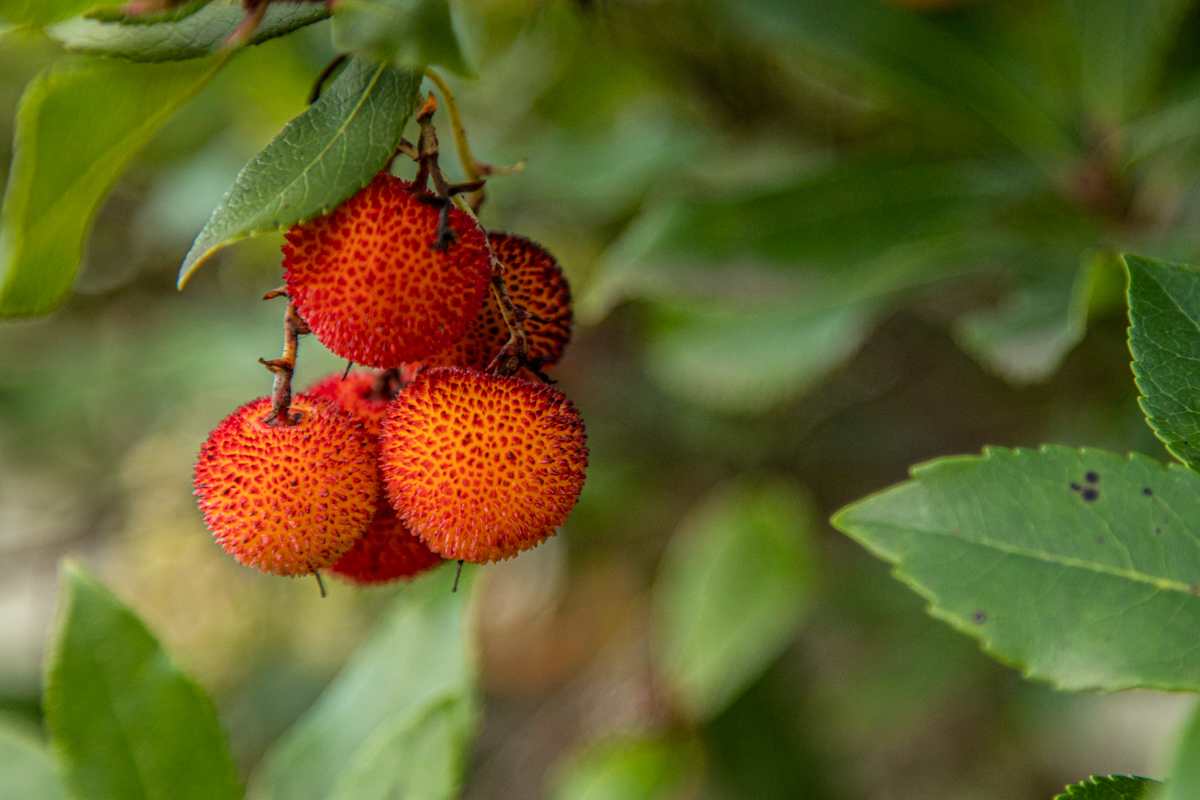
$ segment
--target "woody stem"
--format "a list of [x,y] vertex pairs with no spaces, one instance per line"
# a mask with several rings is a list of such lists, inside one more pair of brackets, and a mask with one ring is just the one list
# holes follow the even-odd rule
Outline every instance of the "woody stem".
[[[473,157],[457,103],[454,95],[442,77],[432,69],[426,69],[425,75],[441,92],[450,119],[458,156],[467,182],[478,181],[484,177],[478,161]],[[468,195],[468,203],[472,210],[476,210],[482,205],[485,191],[481,188]]]
[[[310,332],[293,303],[289,301],[284,318],[285,342],[281,358],[273,360],[258,359],[274,374],[272,394],[272,412],[265,420],[266,424],[273,426],[289,426],[300,422],[300,414],[291,414],[290,407],[292,395],[291,382],[294,373],[299,337]],[[266,299],[281,295],[281,291],[268,294]]]

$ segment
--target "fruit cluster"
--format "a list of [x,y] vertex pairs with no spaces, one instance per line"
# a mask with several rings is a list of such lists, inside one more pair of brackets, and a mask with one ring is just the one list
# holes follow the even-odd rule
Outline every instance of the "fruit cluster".
[[[286,286],[268,295],[288,297],[284,356],[263,363],[276,374],[274,392],[236,409],[208,436],[195,467],[195,493],[206,524],[222,547],[241,563],[278,575],[307,575],[325,569],[354,583],[371,584],[415,575],[448,559],[481,563],[509,558],[546,540],[566,519],[582,489],[587,452],[583,422],[570,400],[550,385],[544,371],[558,361],[570,336],[572,316],[569,287],[555,259],[541,247],[518,235],[484,231],[457,195],[480,189],[480,182],[451,186],[438,167],[432,96],[422,111],[417,178],[411,183],[384,172],[337,209],[290,229],[282,252]],[[312,333],[334,354],[370,369],[330,375],[294,397],[290,386],[299,335]]]

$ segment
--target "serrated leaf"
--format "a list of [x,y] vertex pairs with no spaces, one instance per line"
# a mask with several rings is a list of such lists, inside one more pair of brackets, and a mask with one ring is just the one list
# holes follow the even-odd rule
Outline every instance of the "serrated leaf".
[[[135,18],[117,21],[100,18],[78,17],[46,28],[46,33],[70,51],[92,55],[111,56],[150,62],[184,60],[217,54],[229,36],[245,18],[246,12],[239,0],[213,0],[182,18],[151,22]],[[247,44],[258,44],[327,18],[330,12],[323,3],[270,3],[262,21]]]
[[554,800],[669,800],[681,796],[689,778],[694,779],[700,767],[697,746],[688,740],[667,739],[614,738],[597,742],[570,756],[556,768],[550,796]]
[[53,746],[61,761],[64,781],[78,796],[94,800],[220,800],[241,798],[236,773],[211,703],[198,687],[178,669],[138,618],[97,583],[69,564],[62,569],[58,619],[46,670],[45,709]]
[[475,660],[466,607],[473,571],[468,565],[457,593],[450,592],[455,570],[447,567],[406,587],[372,637],[303,717],[271,748],[252,781],[249,796],[258,800],[327,800],[335,787],[360,786],[369,776],[363,774],[364,765],[379,764],[391,745],[410,741],[404,727],[449,700],[460,704],[453,713],[473,722]]
[[773,662],[793,638],[809,609],[815,574],[811,549],[811,515],[802,486],[780,481],[758,485],[734,484],[720,487],[704,498],[680,525],[664,555],[654,587],[656,663],[672,693],[689,715],[700,722],[719,713]]
[[408,800],[452,800],[459,795],[463,783],[465,763],[473,720],[469,701],[460,697],[436,702],[421,714],[397,719],[395,723],[383,726],[366,742],[353,761],[343,772],[329,796],[329,800],[392,800],[399,797]]
[[81,258],[85,236],[105,195],[132,158],[177,109],[203,88],[222,66],[224,58],[158,66],[94,60],[57,66],[34,79],[25,90],[16,118],[15,150],[0,216],[0,317],[31,316],[48,312],[67,300]]
[[874,327],[874,315],[866,303],[817,312],[741,309],[689,309],[660,313],[647,333],[646,360],[648,373],[663,389],[679,397],[721,411],[736,413],[759,413],[791,399],[816,386],[827,374],[853,356]]
[[4,726],[0,726],[0,800],[63,800],[64,796],[59,786],[53,760],[42,743]]
[[955,323],[955,337],[960,346],[999,376],[1018,386],[1045,381],[1052,376],[1068,353],[1083,339],[1087,329],[1088,310],[1096,271],[1091,261],[1074,269],[1058,264],[1046,264],[1043,270],[1030,278],[994,308],[968,314]]
[[1140,403],[1150,425],[1172,454],[1194,468],[1200,466],[1200,377],[1192,365],[1200,356],[1200,269],[1132,255],[1124,255],[1129,274],[1130,348],[1134,358],[1133,369],[1141,396]]
[[124,0],[0,0],[0,19],[12,24],[40,26],[77,15],[97,7],[111,7],[120,5]]
[[400,70],[386,65],[371,65],[353,58],[317,101],[302,114],[288,123],[277,137],[243,168],[195,241],[181,266],[178,283],[181,289],[196,269],[219,249],[238,240],[312,219],[344,202],[373,179],[394,155],[405,125],[416,104],[423,70]]
[[1200,690],[1200,652],[1195,649],[1195,632],[1200,624],[1200,474],[1175,465],[1169,468],[1147,457],[1048,446],[1039,451],[988,448],[983,456],[945,458],[912,469],[913,479],[848,506],[833,517],[833,524],[879,557],[895,565],[895,575],[928,600],[930,613],[981,641],[988,653],[1023,670],[1029,677],[1068,690],[1116,690],[1138,687],[1185,691]]
[[424,70],[424,65],[439,65],[465,77],[474,76],[462,53],[447,0],[341,0],[335,10],[333,33],[335,45],[339,50],[353,52],[365,60]]
[[1154,800],[1192,800],[1200,796],[1200,713],[1194,711],[1176,747],[1168,778],[1162,791],[1155,794]]
[[1145,800],[1150,789],[1157,785],[1156,781],[1134,776],[1109,776],[1105,777],[1094,777],[1089,780],[1067,787],[1066,792],[1056,796],[1055,800]]

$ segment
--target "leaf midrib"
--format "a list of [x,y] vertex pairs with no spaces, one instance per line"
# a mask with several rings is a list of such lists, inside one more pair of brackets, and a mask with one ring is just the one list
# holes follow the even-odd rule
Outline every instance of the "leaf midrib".
[[958,541],[990,548],[1007,554],[1116,577],[1150,585],[1161,590],[1178,592],[1192,596],[1196,596],[1195,585],[1152,575],[1137,570],[1110,566],[1074,557],[1059,555],[1040,550],[1005,543],[986,537],[968,537],[956,532],[932,528],[919,528],[886,523],[866,522],[860,524],[866,527],[940,536]]

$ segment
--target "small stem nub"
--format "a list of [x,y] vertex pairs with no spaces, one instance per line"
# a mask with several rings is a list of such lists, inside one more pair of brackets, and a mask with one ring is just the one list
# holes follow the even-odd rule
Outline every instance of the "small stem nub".
[[320,595],[322,598],[326,598],[327,594],[323,581],[322,577],[319,571],[315,571],[314,574],[319,587]]
[[[272,360],[258,359],[274,376],[272,395],[272,410],[265,420],[266,424],[272,426],[288,426],[296,424],[300,421],[300,415],[290,413],[291,396],[291,382],[294,372],[299,336],[310,332],[293,303],[289,300],[284,319],[285,341],[281,358]],[[263,299],[269,299],[285,294],[280,290],[274,290]]]

